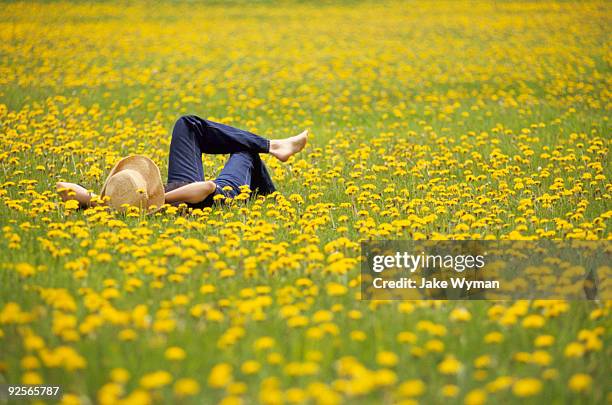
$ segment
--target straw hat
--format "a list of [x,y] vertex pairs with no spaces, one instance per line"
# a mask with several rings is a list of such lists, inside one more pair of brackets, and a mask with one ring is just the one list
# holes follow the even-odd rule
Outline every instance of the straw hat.
[[115,165],[110,172],[105,182],[101,191],[101,197],[109,196],[109,205],[113,208],[120,211],[124,211],[126,209],[121,205],[126,204],[144,209],[154,205],[159,208],[165,201],[165,195],[160,170],[152,160],[144,156],[135,155],[124,158]]

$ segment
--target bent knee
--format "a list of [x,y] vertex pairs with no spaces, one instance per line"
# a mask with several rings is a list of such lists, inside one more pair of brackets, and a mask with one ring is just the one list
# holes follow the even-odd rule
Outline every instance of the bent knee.
[[195,186],[191,196],[188,202],[191,203],[198,203],[203,201],[210,195],[214,192],[216,188],[216,184],[211,181],[200,182],[194,183]]
[[176,120],[176,121],[173,128],[175,132],[178,129],[180,129],[185,127],[189,127],[189,124],[193,116],[189,115],[184,115],[180,117]]
[[183,115],[178,118],[175,124],[175,126],[179,124],[188,124],[193,122],[198,118],[194,115],[190,114],[186,115]]

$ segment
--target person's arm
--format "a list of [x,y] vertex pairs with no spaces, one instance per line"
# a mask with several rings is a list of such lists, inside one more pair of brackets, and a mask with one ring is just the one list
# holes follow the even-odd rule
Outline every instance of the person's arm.
[[83,187],[77,184],[66,182],[57,182],[56,187],[59,194],[63,201],[74,200],[78,201],[81,207],[92,207],[96,205],[91,199],[97,195],[91,193]]
[[204,200],[216,190],[216,184],[212,181],[204,181],[202,182],[196,182],[185,185],[165,193],[165,202],[169,204],[176,203],[186,203],[195,204]]

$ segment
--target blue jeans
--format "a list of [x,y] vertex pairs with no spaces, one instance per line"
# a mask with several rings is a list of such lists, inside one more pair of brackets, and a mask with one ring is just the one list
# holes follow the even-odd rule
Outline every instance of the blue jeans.
[[[202,161],[202,154],[231,154],[218,177],[212,181],[217,185],[216,191],[202,202],[188,205],[194,208],[200,208],[212,205],[214,196],[220,194],[232,198],[240,192],[239,187],[247,184],[252,192],[261,195],[271,194],[276,189],[265,165],[261,159],[258,153],[268,153],[270,145],[269,140],[244,130],[203,119],[192,114],[178,119],[174,126],[170,148],[166,192],[190,183],[204,181],[204,175]],[[222,189],[227,186],[232,187],[228,192]]]

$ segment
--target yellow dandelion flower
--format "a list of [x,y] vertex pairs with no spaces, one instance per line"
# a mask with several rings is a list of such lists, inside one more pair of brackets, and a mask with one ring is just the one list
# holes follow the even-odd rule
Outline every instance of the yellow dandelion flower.
[[539,315],[529,315],[523,319],[522,326],[526,329],[534,329],[543,327],[545,323],[545,318]]
[[438,367],[438,371],[442,374],[447,375],[452,375],[456,374],[461,370],[462,366],[461,362],[460,362],[453,356],[449,354],[443,361],[439,363]]
[[585,352],[585,348],[581,343],[577,342],[570,342],[565,348],[564,353],[565,357],[572,358],[582,357],[583,356]]
[[364,341],[368,338],[367,337],[366,333],[360,330],[353,330],[355,331],[351,331],[349,335],[351,340],[356,341]]
[[212,368],[208,378],[208,385],[213,388],[222,388],[228,385],[232,380],[232,366],[226,363],[221,363],[216,365]]
[[111,381],[121,384],[125,383],[129,380],[130,376],[130,375],[129,371],[123,368],[115,368],[110,371],[110,377]]
[[539,335],[534,341],[534,346],[537,347],[547,347],[551,346],[554,342],[555,340],[554,336],[550,335]]
[[261,368],[261,364],[258,362],[253,360],[249,360],[242,363],[241,368],[242,373],[248,375],[256,374]]
[[196,395],[200,392],[200,384],[195,380],[191,378],[181,378],[175,382],[173,389],[174,393],[177,397],[184,397]]
[[495,331],[489,333],[484,336],[484,339],[485,343],[491,344],[495,344],[503,342],[504,338],[504,335],[499,332]]
[[402,397],[417,397],[423,395],[426,389],[426,385],[422,380],[418,379],[411,379],[413,380],[408,380],[400,384],[397,390],[398,395]]
[[348,291],[347,287],[341,284],[332,282],[327,284],[327,294],[331,296],[338,296],[345,295]]
[[172,346],[172,347],[167,348],[164,354],[166,358],[167,359],[173,361],[179,361],[185,359],[186,355],[185,351],[181,348],[176,346]]
[[29,385],[39,385],[43,384],[43,380],[41,376],[37,373],[32,371],[28,371],[23,374],[21,380],[22,384]]
[[540,380],[533,378],[525,378],[517,380],[513,385],[512,391],[515,396],[523,398],[524,397],[528,397],[536,395],[540,392],[542,388],[542,384]]
[[470,313],[466,308],[462,307],[457,307],[450,312],[449,318],[451,321],[460,322],[466,322],[471,321],[472,317]]
[[478,389],[476,389],[471,391],[465,396],[464,400],[464,404],[467,405],[480,405],[485,403],[487,398],[487,394],[484,390]]
[[139,379],[140,386],[146,389],[150,390],[160,388],[171,383],[173,378],[171,374],[166,371],[161,370],[146,374]]
[[393,367],[397,364],[399,360],[398,356],[394,353],[389,351],[381,351],[383,352],[379,352],[376,356],[376,360],[379,365],[385,367]]
[[574,374],[569,380],[568,385],[569,389],[575,392],[585,392],[591,389],[593,380],[591,376],[587,374],[581,373]]

